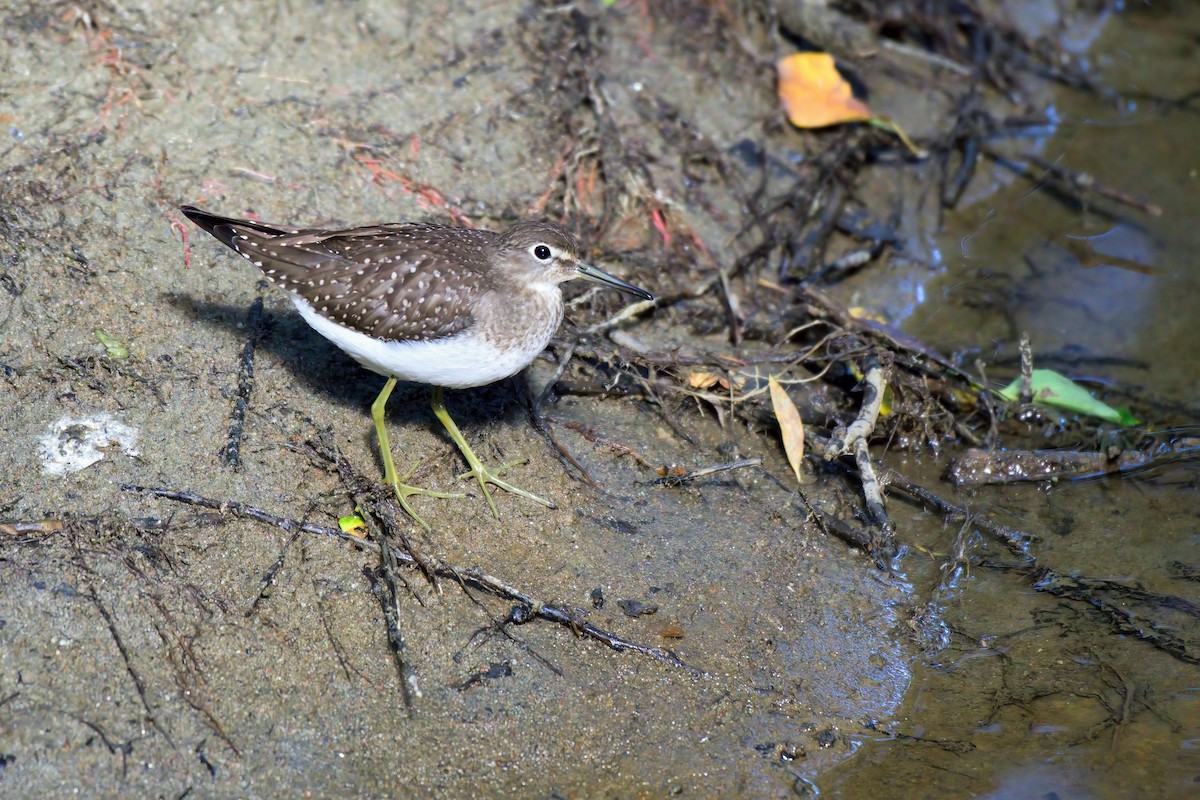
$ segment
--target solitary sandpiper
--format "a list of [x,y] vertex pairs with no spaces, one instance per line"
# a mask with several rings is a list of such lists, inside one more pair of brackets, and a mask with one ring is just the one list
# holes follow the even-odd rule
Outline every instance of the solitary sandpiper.
[[494,516],[499,516],[487,483],[553,508],[552,502],[500,480],[503,469],[491,471],[476,457],[446,409],[443,388],[466,388],[487,385],[518,373],[543,351],[564,317],[561,283],[580,277],[653,301],[652,294],[581,261],[576,237],[560,225],[546,221],[520,221],[503,233],[433,224],[405,222],[340,230],[283,228],[247,219],[226,218],[187,205],[180,210],[193,222],[259,268],[269,280],[287,291],[305,322],[368,369],[388,378],[373,404],[372,413],[386,476],[404,510],[425,528],[429,527],[407,501],[412,494],[457,497],[402,484],[394,465],[384,419],[386,403],[398,379],[433,385],[432,409],[461,452],[480,485]]

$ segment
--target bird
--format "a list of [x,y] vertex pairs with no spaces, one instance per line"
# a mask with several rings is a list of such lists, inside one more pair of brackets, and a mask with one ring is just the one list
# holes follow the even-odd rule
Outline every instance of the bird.
[[370,408],[385,475],[404,511],[427,531],[431,528],[409,503],[409,496],[462,497],[406,485],[396,471],[384,419],[388,400],[398,380],[432,385],[432,410],[462,454],[497,520],[499,515],[488,484],[553,509],[553,502],[500,479],[506,468],[491,470],[476,456],[447,410],[443,390],[484,386],[519,373],[544,350],[565,316],[561,284],[580,278],[653,302],[654,295],[581,260],[578,239],[565,227],[548,220],[520,220],[502,232],[423,222],[403,222],[342,229],[290,228],[213,214],[190,205],[180,210],[191,221],[258,268],[270,283],[286,291],[304,321],[361,365],[387,379]]

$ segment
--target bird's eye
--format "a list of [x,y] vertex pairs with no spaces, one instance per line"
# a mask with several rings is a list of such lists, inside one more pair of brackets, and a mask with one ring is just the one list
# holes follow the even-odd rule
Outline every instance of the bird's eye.
[[538,259],[543,261],[551,259],[552,254],[550,249],[547,245],[541,244],[537,244],[532,250],[533,255]]

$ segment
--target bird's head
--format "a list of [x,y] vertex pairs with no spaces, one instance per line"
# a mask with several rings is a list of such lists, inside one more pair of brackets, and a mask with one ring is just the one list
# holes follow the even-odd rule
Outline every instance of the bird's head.
[[652,294],[605,272],[581,260],[577,240],[569,231],[554,222],[538,220],[518,222],[502,235],[496,257],[495,266],[508,277],[527,285],[543,284],[553,286],[579,278],[621,290],[647,300],[654,300]]

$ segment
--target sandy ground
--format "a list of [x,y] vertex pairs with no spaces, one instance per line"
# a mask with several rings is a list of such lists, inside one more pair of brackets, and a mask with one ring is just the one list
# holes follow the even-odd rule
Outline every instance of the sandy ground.
[[[526,458],[511,479],[558,501],[555,512],[500,494],[498,522],[477,493],[461,501],[416,500],[435,532],[410,534],[429,552],[464,567],[477,566],[633,641],[670,647],[698,673],[610,649],[543,622],[510,629],[512,640],[490,629],[510,605],[411,573],[399,625],[417,694],[408,709],[370,575],[379,558],[350,545],[120,491],[120,484],[173,487],[327,525],[354,509],[336,478],[297,448],[325,433],[365,475],[379,475],[367,409],[380,384],[307,328],[279,293],[262,289],[252,269],[179,216],[180,203],[282,222],[349,224],[462,214],[488,227],[522,216],[551,188],[563,153],[561,82],[579,67],[578,31],[585,28],[622,136],[646,154],[666,195],[682,198],[697,141],[732,151],[774,108],[770,74],[731,56],[720,73],[685,34],[725,24],[702,10],[668,27],[635,5],[553,8],[506,2],[398,9],[388,3],[295,3],[264,14],[262,3],[1,4],[0,155],[0,519],[68,521],[58,532],[6,536],[0,544],[0,795],[173,797],[388,796],[786,796],[850,751],[840,735],[894,709],[906,685],[906,649],[894,612],[906,589],[881,577],[868,561],[801,524],[771,432],[722,429],[710,416],[623,399],[563,399],[546,412],[559,438],[606,490],[581,484],[529,423],[512,384],[450,395],[451,409],[479,454],[495,462]],[[409,385],[393,395],[389,424],[398,463],[421,462],[412,482],[449,490],[462,463],[428,411],[428,388]],[[137,438],[76,473],[48,474],[41,439],[63,445],[98,417],[131,428]],[[266,304],[238,470],[223,461],[253,301]],[[654,240],[646,221],[589,249],[602,265],[663,293],[688,277],[631,268],[616,254]],[[651,465],[697,466],[755,454],[767,464],[671,490],[621,448],[632,448]],[[736,225],[737,198],[713,188],[701,204],[680,207],[721,256]],[[667,314],[626,329],[657,344],[690,336],[689,319]],[[570,319],[583,326],[617,310],[618,298],[576,305]],[[657,605],[657,614],[629,618],[619,600]],[[129,356],[111,357],[96,332],[122,342]],[[543,362],[528,379],[539,389],[551,375]]]

